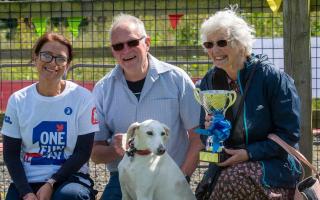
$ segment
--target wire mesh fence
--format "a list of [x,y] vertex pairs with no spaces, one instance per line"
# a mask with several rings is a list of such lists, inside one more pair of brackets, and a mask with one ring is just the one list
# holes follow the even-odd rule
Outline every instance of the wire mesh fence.
[[[253,48],[254,53],[265,53],[277,67],[284,70],[283,35],[283,17],[281,12],[273,13],[266,1],[256,0],[172,0],[125,0],[103,1],[56,1],[8,1],[0,3],[0,111],[5,112],[8,97],[15,91],[32,83],[37,80],[37,73],[31,62],[31,49],[36,39],[43,33],[49,31],[59,32],[68,37],[74,46],[75,57],[65,78],[77,82],[91,90],[95,83],[114,67],[115,61],[111,54],[108,30],[114,16],[120,13],[132,14],[144,21],[147,32],[151,37],[151,47],[150,52],[159,59],[174,64],[183,69],[195,80],[202,77],[211,66],[211,62],[202,49],[199,34],[199,29],[202,22],[215,12],[229,6],[231,4],[238,4],[241,15],[255,27],[257,39]],[[311,24],[312,81],[313,109],[320,109],[320,104],[318,100],[320,93],[320,71],[317,66],[320,62],[320,17],[320,0],[311,1],[310,25]],[[91,163],[91,174],[95,181],[96,187],[101,193],[107,180],[108,174],[104,166]],[[4,193],[10,181],[1,156],[0,163],[0,192]],[[320,134],[314,134],[314,164],[320,168]],[[192,179],[193,187],[197,184],[203,173],[203,168],[199,168]],[[320,128],[320,112],[314,112],[313,123],[314,128]]]
[[318,171],[320,168],[320,100],[319,102],[320,94],[320,71],[319,67],[320,61],[320,8],[320,1],[316,1],[314,5],[314,10],[310,14],[311,37],[311,54],[312,84],[312,99],[313,97],[312,106],[312,122],[314,138],[313,143],[313,164],[318,167]]

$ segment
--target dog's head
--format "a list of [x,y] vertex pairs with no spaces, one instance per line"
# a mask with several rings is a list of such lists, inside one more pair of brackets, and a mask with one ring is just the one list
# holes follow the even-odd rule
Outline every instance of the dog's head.
[[155,120],[147,120],[141,123],[136,122],[131,125],[130,126],[127,132],[127,143],[132,138],[134,138],[134,147],[139,150],[148,150],[157,155],[162,155],[166,150],[165,145],[168,139],[169,135],[169,128],[165,125]]

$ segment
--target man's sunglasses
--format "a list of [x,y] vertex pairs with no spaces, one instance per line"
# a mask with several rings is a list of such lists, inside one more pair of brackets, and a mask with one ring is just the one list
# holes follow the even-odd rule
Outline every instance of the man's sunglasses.
[[139,45],[140,41],[141,40],[145,38],[145,36],[143,36],[139,39],[131,40],[124,43],[120,43],[114,44],[112,46],[113,50],[118,51],[120,51],[124,49],[124,45],[127,44],[128,47],[135,47]]
[[206,49],[210,49],[214,47],[216,45],[219,47],[224,47],[228,45],[228,41],[226,40],[219,40],[215,42],[204,42],[203,45]]

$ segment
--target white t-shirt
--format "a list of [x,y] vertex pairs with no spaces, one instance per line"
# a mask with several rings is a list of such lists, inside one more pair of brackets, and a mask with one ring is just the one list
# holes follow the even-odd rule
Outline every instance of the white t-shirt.
[[[29,183],[30,182],[42,182],[50,178],[73,153],[76,143],[78,135],[82,135],[94,132],[99,130],[96,115],[96,110],[91,92],[70,81],[66,81],[66,87],[62,93],[53,97],[48,97],[42,96],[37,92],[36,83],[20,90],[11,95],[9,99],[2,130],[2,134],[10,137],[22,139],[21,154],[21,160]],[[88,167],[86,163],[80,170],[81,172],[88,173]]]

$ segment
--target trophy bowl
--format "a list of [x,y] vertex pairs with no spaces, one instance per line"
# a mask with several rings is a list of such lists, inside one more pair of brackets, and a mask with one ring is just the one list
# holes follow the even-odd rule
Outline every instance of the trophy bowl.
[[207,114],[211,114],[219,112],[225,115],[226,110],[235,103],[235,102],[237,95],[235,91],[223,90],[206,90],[202,91],[198,88],[194,89],[194,94],[195,98],[200,105],[204,108],[207,113]]
[[203,107],[207,114],[213,115],[214,117],[213,125],[210,130],[197,128],[195,131],[196,133],[208,136],[206,143],[206,149],[201,151],[200,152],[200,160],[207,162],[218,163],[224,161],[229,156],[222,151],[223,147],[223,142],[228,138],[230,133],[231,125],[229,121],[225,119],[225,113],[229,107],[235,103],[237,95],[235,91],[221,90],[209,90],[201,91],[198,87],[194,91],[195,98],[199,104]]

